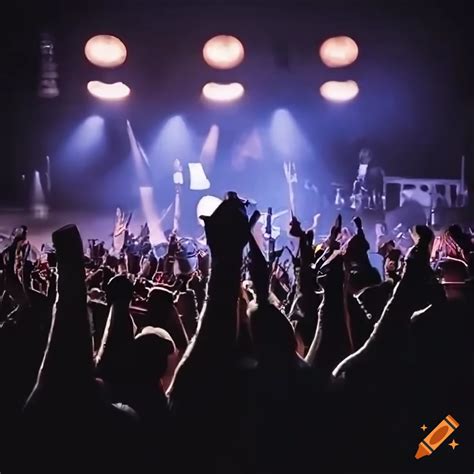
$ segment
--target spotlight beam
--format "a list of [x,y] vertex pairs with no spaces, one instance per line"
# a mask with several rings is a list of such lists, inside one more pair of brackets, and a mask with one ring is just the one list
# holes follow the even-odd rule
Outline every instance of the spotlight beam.
[[139,190],[142,210],[149,228],[150,234],[150,244],[154,246],[167,242],[165,235],[161,226],[161,220],[155,205],[154,190],[152,185],[148,167],[146,163],[147,158],[144,158],[140,150],[140,146],[136,138],[129,121],[127,121],[127,131],[130,143],[132,155],[139,183]]
[[215,161],[217,150],[219,138],[219,128],[216,124],[212,124],[210,128],[207,136],[204,142],[200,155],[200,161],[208,171],[213,165]]

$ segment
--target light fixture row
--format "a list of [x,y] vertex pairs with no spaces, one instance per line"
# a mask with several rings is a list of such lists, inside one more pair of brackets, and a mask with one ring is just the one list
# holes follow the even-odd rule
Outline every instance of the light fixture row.
[[[217,69],[232,69],[241,64],[245,56],[243,44],[238,38],[230,35],[218,35],[208,40],[203,47],[203,58],[208,65]],[[125,63],[127,56],[127,50],[125,44],[116,36],[100,34],[90,38],[85,45],[85,56],[94,65],[105,68],[115,68]],[[321,46],[319,51],[322,62],[327,66],[333,68],[345,67],[353,63],[357,59],[359,51],[356,43],[352,38],[345,36],[328,38]]]
[[[234,68],[241,64],[245,56],[245,52],[242,42],[234,36],[228,35],[218,35],[208,40],[203,47],[203,58],[209,66],[216,69],[227,70]],[[88,40],[85,46],[85,56],[94,65],[103,68],[115,68],[123,65],[127,57],[127,50],[125,45],[118,37],[110,35],[96,35]],[[327,39],[320,48],[320,57],[325,65],[332,68],[343,67],[351,64],[358,58],[358,47],[354,40],[346,36],[342,36]],[[245,92],[243,85],[238,82],[222,84],[211,82],[205,85],[202,91],[203,97],[213,102],[231,102],[240,99]],[[327,100],[341,102],[351,100],[357,95],[359,90],[357,84],[353,81],[338,82],[330,81],[323,84],[320,89],[321,95]],[[103,100],[119,100],[128,97],[130,93],[130,88],[122,82],[110,84],[99,81],[90,81],[87,85],[88,91],[94,96]]]

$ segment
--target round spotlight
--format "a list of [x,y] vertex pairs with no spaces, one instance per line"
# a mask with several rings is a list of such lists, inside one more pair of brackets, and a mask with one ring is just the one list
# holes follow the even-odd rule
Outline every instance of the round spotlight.
[[199,217],[203,216],[208,217],[212,215],[222,202],[222,200],[217,197],[210,195],[204,195],[199,201],[196,208],[196,214],[199,222],[201,226],[204,226],[204,221]]
[[110,35],[96,35],[88,40],[85,46],[85,57],[93,64],[100,67],[109,68],[120,66],[125,62],[127,55],[127,50],[123,42],[117,37]]
[[239,65],[244,60],[244,48],[241,42],[235,37],[227,35],[220,35],[212,38],[205,43],[203,50],[203,55],[204,59],[209,66],[219,69],[230,69]]
[[87,88],[91,95],[102,100],[119,100],[124,99],[129,96],[130,92],[130,88],[122,82],[118,82],[110,84],[104,83],[100,81],[91,81],[87,84]]
[[321,59],[326,66],[333,68],[348,66],[356,60],[358,56],[358,47],[355,41],[349,37],[345,36],[340,36],[327,39],[322,45],[320,49],[320,55]]
[[243,96],[245,91],[243,85],[239,83],[220,84],[212,82],[204,85],[202,92],[203,96],[209,101],[226,103],[224,102],[231,102],[239,99]]
[[359,88],[356,82],[351,80],[342,82],[334,81],[330,81],[323,84],[320,89],[320,92],[323,98],[330,101],[337,102],[344,102],[349,101],[353,99],[357,96],[359,92]]

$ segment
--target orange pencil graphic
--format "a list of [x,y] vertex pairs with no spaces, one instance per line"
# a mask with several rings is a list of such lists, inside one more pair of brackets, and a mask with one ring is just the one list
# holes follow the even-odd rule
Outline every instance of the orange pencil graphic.
[[459,423],[450,415],[449,415],[439,423],[419,444],[415,457],[417,459],[430,455],[459,427]]

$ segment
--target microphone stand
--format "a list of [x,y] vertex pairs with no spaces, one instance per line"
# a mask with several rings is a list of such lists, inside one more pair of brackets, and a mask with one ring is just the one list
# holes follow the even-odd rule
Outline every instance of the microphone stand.
[[265,232],[268,236],[268,247],[267,256],[268,262],[272,265],[274,257],[275,251],[275,240],[272,236],[272,207],[269,207],[267,212],[266,221],[266,228]]

